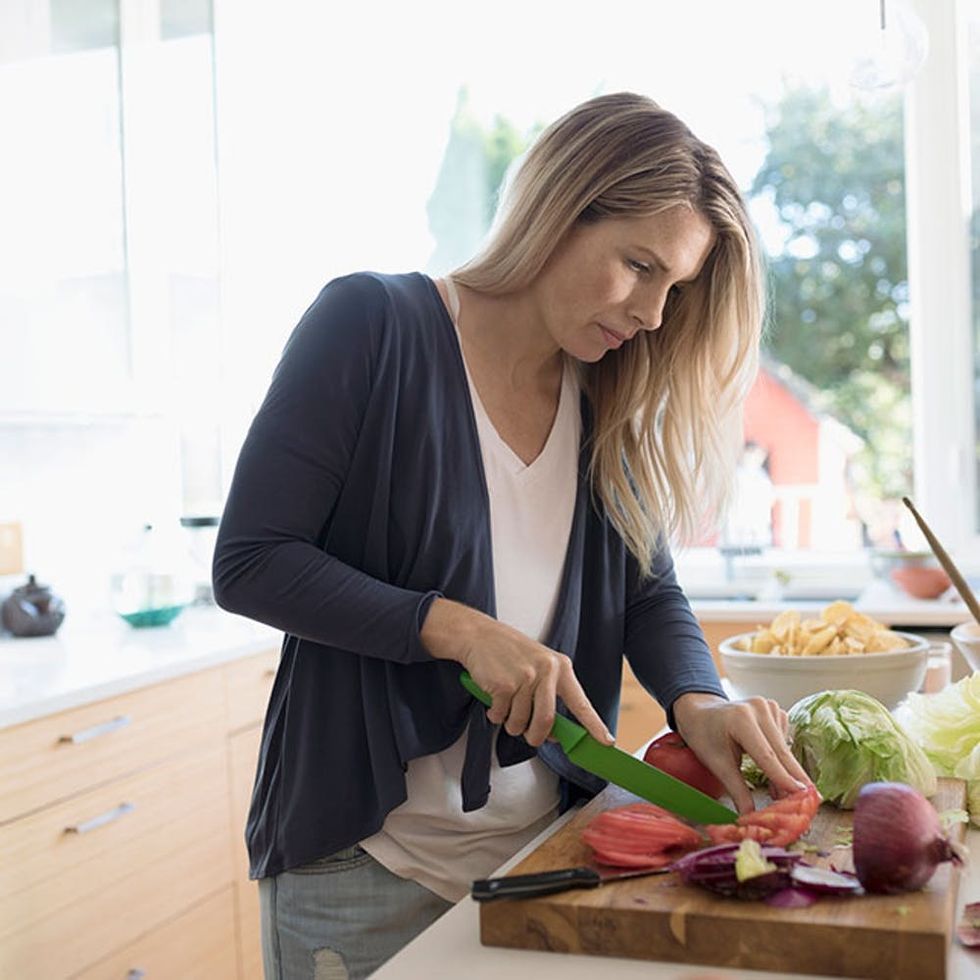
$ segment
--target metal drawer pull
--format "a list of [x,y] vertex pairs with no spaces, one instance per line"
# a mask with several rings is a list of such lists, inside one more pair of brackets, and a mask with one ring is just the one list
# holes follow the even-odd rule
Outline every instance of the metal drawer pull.
[[124,802],[118,806],[87,820],[74,825],[70,825],[65,828],[65,833],[73,833],[82,834],[96,829],[110,823],[135,810],[135,804]]
[[146,971],[141,968],[131,968],[126,975],[126,980],[143,980],[146,976]]
[[63,735],[58,738],[59,743],[80,744],[101,736],[110,734],[129,725],[133,719],[127,715],[122,715],[70,735]]

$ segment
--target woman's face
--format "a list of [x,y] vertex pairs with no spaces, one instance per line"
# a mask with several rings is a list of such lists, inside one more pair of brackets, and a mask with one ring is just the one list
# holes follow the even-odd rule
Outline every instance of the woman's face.
[[597,362],[608,352],[630,342],[639,331],[659,329],[665,303],[672,289],[682,289],[698,276],[713,246],[716,235],[705,217],[687,206],[678,205],[657,214],[638,218],[612,218],[575,226],[554,253],[532,286],[538,309],[554,342],[565,352],[583,362]]

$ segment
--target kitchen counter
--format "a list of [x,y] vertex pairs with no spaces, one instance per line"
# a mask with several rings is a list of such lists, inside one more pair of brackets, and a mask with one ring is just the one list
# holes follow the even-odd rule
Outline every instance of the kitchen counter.
[[56,712],[83,705],[280,646],[281,632],[213,607],[190,607],[168,626],[135,629],[113,614],[68,618],[54,637],[26,638],[0,637],[0,729]]
[[[499,980],[503,977],[534,978],[538,980],[594,980],[598,976],[614,980],[768,980],[815,979],[813,975],[777,973],[705,966],[692,966],[672,963],[481,946],[479,939],[479,905],[466,897],[373,975],[371,980],[414,980],[422,976],[436,980]],[[962,872],[958,896],[958,918],[965,903],[980,900],[980,830],[970,828],[966,842],[974,857]],[[980,970],[980,951],[969,951],[954,941],[948,963],[947,980],[975,980]],[[574,816],[574,810],[563,816],[495,873],[505,873]]]
[[[15,638],[7,634],[0,635],[0,728],[98,700],[275,647],[281,643],[281,632],[213,607],[191,607],[168,626],[134,629],[111,613],[69,617],[54,638]],[[911,599],[883,582],[873,582],[854,602],[855,607],[886,623],[918,629],[946,629],[971,617],[962,601]],[[746,623],[746,629],[768,621],[787,608],[818,612],[830,599],[787,600],[769,599],[742,600],[693,598],[692,605],[701,622]]]
[[[944,597],[934,600],[921,600],[912,598],[882,581],[873,581],[852,602],[855,608],[888,625],[930,629],[948,629],[959,623],[969,621],[972,617],[966,606],[958,596],[953,599]],[[817,613],[833,599],[833,592],[828,590],[826,598],[769,598],[743,599],[698,597],[698,590],[691,588],[692,607],[701,622],[743,622],[753,626],[771,621],[780,611],[796,608],[802,612]]]

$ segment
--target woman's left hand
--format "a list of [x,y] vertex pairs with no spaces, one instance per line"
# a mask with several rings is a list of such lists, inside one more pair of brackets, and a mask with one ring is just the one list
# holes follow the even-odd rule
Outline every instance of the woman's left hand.
[[693,692],[679,696],[673,706],[676,729],[698,757],[720,780],[740,813],[754,810],[753,796],[739,771],[743,753],[747,753],[767,776],[776,795],[786,795],[798,791],[812,783],[806,772],[792,754],[787,743],[788,723],[786,712],[774,701],[757,696],[743,701],[728,701],[714,694]]

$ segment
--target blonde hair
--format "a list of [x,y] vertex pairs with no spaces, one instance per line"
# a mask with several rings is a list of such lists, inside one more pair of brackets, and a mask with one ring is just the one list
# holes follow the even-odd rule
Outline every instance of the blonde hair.
[[451,274],[456,281],[481,293],[506,294],[526,288],[540,274],[557,246],[575,225],[604,219],[649,216],[682,203],[707,218],[716,240],[697,279],[667,299],[660,330],[642,332],[618,350],[608,352],[597,363],[578,366],[593,414],[590,466],[591,487],[645,575],[659,546],[668,536],[691,541],[723,513],[730,496],[736,456],[741,444],[741,406],[756,372],[764,306],[763,279],[759,249],[737,185],[714,150],[696,138],[679,119],[642,95],[620,93],[597,97],[575,108],[543,131],[515,173],[486,246],[478,256]]

